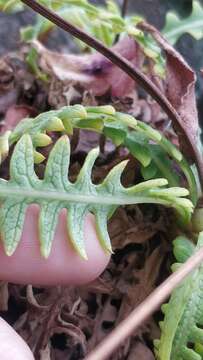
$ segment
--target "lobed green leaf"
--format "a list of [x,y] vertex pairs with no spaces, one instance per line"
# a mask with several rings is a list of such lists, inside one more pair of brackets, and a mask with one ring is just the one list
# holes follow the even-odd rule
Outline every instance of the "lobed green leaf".
[[16,144],[10,163],[10,177],[8,181],[0,179],[0,199],[1,203],[0,214],[0,227],[1,237],[7,254],[12,256],[21,238],[26,210],[30,204],[35,203],[40,206],[39,225],[39,232],[41,252],[44,257],[49,256],[59,214],[62,208],[67,210],[67,229],[69,237],[77,252],[85,259],[87,258],[83,236],[83,225],[86,214],[91,211],[95,216],[98,236],[105,251],[112,252],[107,227],[107,221],[119,205],[146,203],[154,203],[172,207],[177,211],[183,222],[188,222],[193,208],[192,203],[183,197],[188,195],[188,190],[179,188],[161,189],[159,188],[167,185],[167,179],[158,179],[144,182],[129,188],[123,187],[120,179],[127,162],[122,162],[113,168],[101,184],[97,185],[93,184],[91,178],[92,168],[99,153],[99,149],[92,149],[87,157],[75,183],[71,183],[68,178],[70,155],[70,149],[69,138],[65,135],[58,140],[50,153],[47,163],[43,180],[39,179],[34,170],[34,150],[31,135],[24,134]]
[[183,34],[187,33],[194,37],[196,40],[200,40],[203,36],[203,9],[199,1],[195,0],[194,2],[193,0],[193,8],[192,13],[188,17],[180,19],[177,14],[173,12],[169,12],[166,17],[166,22],[165,26],[163,30],[163,34],[172,45],[174,45]]
[[[46,146],[51,142],[51,138],[46,133],[56,131],[69,134],[73,134],[74,128],[82,129],[86,129],[102,133],[107,137],[111,139],[116,146],[122,145],[128,148],[130,152],[142,165],[142,173],[146,181],[152,177],[163,177],[167,179],[170,186],[180,186],[180,181],[183,174],[187,182],[191,199],[195,205],[197,201],[197,186],[195,176],[192,169],[176,146],[171,143],[160,133],[148,125],[136,120],[132,116],[118,112],[111,106],[89,107],[85,108],[80,105],[76,105],[63,108],[59,110],[54,110],[41,114],[33,119],[23,119],[12,132],[4,134],[0,138],[0,154],[2,159],[6,158],[10,146],[20,139],[23,134],[29,133],[32,139],[34,147]],[[40,152],[35,150],[35,162],[39,163],[44,160],[44,156]],[[174,171],[174,162],[178,165],[179,172]]]
[[[168,304],[165,304],[162,308],[164,315],[164,321],[160,323],[160,326],[162,331],[160,340],[155,340],[155,346],[156,358],[159,360],[202,360],[203,336],[203,304],[202,300],[203,296],[203,290],[202,286],[203,278],[203,265],[202,265],[190,274],[173,293]],[[185,261],[196,251],[203,246],[203,231],[199,235],[198,242],[196,247],[186,238],[183,236],[177,238],[174,242],[174,252],[177,258],[181,263]],[[180,262],[172,268],[175,270],[180,266]]]

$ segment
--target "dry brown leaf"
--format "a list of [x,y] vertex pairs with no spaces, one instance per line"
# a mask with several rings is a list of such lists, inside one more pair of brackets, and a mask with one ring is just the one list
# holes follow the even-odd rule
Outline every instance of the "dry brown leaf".
[[27,117],[34,116],[38,115],[37,114],[37,112],[31,107],[24,104],[20,105],[14,105],[9,107],[6,112],[4,120],[1,127],[1,132],[4,132],[8,130],[12,130],[21,120]]
[[18,91],[17,90],[14,86],[14,73],[12,68],[9,64],[6,58],[5,59],[4,57],[0,59],[0,114],[4,114],[7,109],[11,106],[16,103],[18,95]]
[[112,219],[109,223],[109,233],[110,231],[113,247],[115,249],[120,249],[124,247],[129,244],[143,244],[147,242],[151,238],[159,231],[163,230],[164,232],[163,221],[161,218],[156,222],[152,223],[150,219],[144,218],[138,207],[134,206],[134,214],[129,215],[124,208],[119,208],[116,213],[116,217],[112,218]]
[[[141,28],[151,34],[162,49],[163,49],[166,56],[166,69],[165,92],[167,98],[175,109],[179,114],[182,121],[181,125],[185,130],[186,133],[192,144],[197,145],[198,139],[198,118],[196,102],[195,91],[196,75],[195,73],[186,62],[182,56],[172,47],[156,28],[145,22],[140,25]],[[193,155],[189,153],[188,145],[187,147],[185,144],[184,138],[177,132],[179,137],[179,141],[184,153],[190,157]]]
[[101,278],[98,278],[91,283],[87,285],[85,285],[86,290],[90,291],[88,292],[98,293],[107,294],[111,294],[113,292],[113,288],[112,284],[108,281],[106,281],[100,277]]
[[[120,69],[112,63],[101,54],[85,55],[79,55],[61,54],[48,50],[41,44],[36,41],[32,44],[36,47],[40,57],[39,63],[42,70],[53,77],[53,75],[64,83],[71,85],[78,83],[86,89],[91,89],[92,93],[100,96],[104,94],[110,89],[112,96],[123,97],[131,92],[135,85],[133,80]],[[143,55],[137,43],[132,39],[128,37],[125,37],[113,47],[114,50],[140,68],[143,62]]]
[[156,248],[148,258],[144,266],[140,271],[136,269],[137,256],[135,255],[129,263],[127,268],[123,271],[123,275],[118,281],[117,286],[123,295],[123,298],[118,317],[116,322],[117,324],[125,318],[131,311],[134,308],[139,304],[151,293],[155,286],[159,275],[160,267],[163,261],[163,257],[164,253],[162,246]]

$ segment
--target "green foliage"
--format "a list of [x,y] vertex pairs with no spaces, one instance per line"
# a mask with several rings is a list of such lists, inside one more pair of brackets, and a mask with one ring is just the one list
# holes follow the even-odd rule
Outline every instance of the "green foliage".
[[[76,250],[85,259],[86,255],[83,239],[83,224],[86,213],[91,211],[95,216],[98,236],[104,249],[111,252],[111,247],[107,229],[107,222],[118,206],[130,204],[149,203],[159,204],[174,208],[183,225],[187,225],[190,220],[193,207],[192,202],[185,198],[189,193],[186,189],[180,187],[177,181],[177,186],[167,187],[168,182],[167,178],[160,178],[152,179],[125,189],[121,184],[120,179],[127,162],[122,162],[113,168],[101,184],[96,185],[91,182],[91,171],[99,152],[98,148],[91,150],[87,157],[75,183],[71,183],[68,179],[68,167],[70,155],[70,149],[68,137],[64,135],[57,141],[49,155],[43,180],[39,179],[34,170],[34,162],[38,163],[44,160],[44,156],[39,152],[40,148],[49,145],[52,140],[48,133],[56,131],[72,135],[74,128],[87,129],[103,133],[117,145],[124,145],[143,166],[149,166],[151,159],[150,149],[155,146],[152,142],[157,142],[156,146],[164,150],[170,164],[175,160],[180,166],[180,171],[183,158],[182,154],[158,132],[145,124],[138,122],[131,116],[117,112],[111,106],[91,107],[85,108],[79,104],[41,114],[33,119],[29,118],[22,120],[12,132],[6,132],[0,139],[1,159],[5,158],[11,145],[16,144],[10,163],[10,177],[8,181],[0,179],[0,197],[1,201],[0,218],[1,237],[7,254],[11,255],[15,250],[21,237],[26,209],[29,204],[36,203],[40,206],[39,224],[41,249],[42,255],[46,257],[49,255],[59,212],[63,208],[67,209],[67,220],[69,236]],[[193,175],[188,165],[189,178],[193,181]]]
[[166,20],[166,24],[163,30],[164,35],[172,45],[176,43],[181,36],[186,33],[190,34],[192,36],[197,40],[201,39],[203,36],[203,9],[199,1],[195,0],[194,2],[193,0],[193,8],[192,12],[188,17],[184,18],[180,18],[177,14],[173,12],[169,12],[167,15]]
[[[74,1],[70,0],[66,1],[64,0],[55,4],[52,1],[50,6],[48,2],[49,1],[45,1],[45,5],[53,9],[61,16],[66,20],[86,31],[100,40],[108,46],[112,46],[118,33],[122,32],[125,22],[120,15],[120,10],[118,6],[114,3],[112,1],[108,1],[106,8],[102,7],[97,7],[91,4],[87,1]],[[23,40],[31,40],[36,39],[51,30],[55,25],[46,19],[38,15],[36,25],[32,26],[22,29],[22,36]],[[79,42],[80,47],[85,50],[86,46],[81,42]]]
[[[149,58],[153,59],[156,65],[156,71],[161,75],[163,75],[164,70],[163,68],[164,62],[159,50],[155,45],[152,39],[147,37],[144,32],[140,30],[137,26],[143,19],[142,17],[135,15],[122,18],[120,9],[114,0],[108,0],[105,7],[103,6],[95,6],[87,0],[61,0],[63,1],[40,0],[39,2],[55,11],[60,16],[69,22],[90,34],[107,46],[112,46],[119,35],[123,36],[127,34],[135,38],[142,48],[145,53]],[[48,31],[52,30],[55,25],[48,20],[38,15],[36,24],[21,29],[21,36],[23,41],[29,41],[43,37]],[[13,0],[11,0],[11,3],[0,2],[0,10],[12,11],[21,7],[20,6],[21,2],[17,0],[14,7]],[[80,41],[76,40],[82,50],[86,50],[88,46]]]
[[31,48],[28,53],[26,59],[26,61],[31,71],[36,77],[37,78],[43,81],[43,82],[47,82],[48,80],[48,79],[47,75],[42,72],[39,68],[38,63],[38,53],[36,49],[35,48]]
[[[114,1],[108,0],[105,7],[99,6],[95,6],[86,0],[65,0],[59,1],[41,0],[38,2],[57,12],[61,16],[68,21],[88,32],[103,42],[108,46],[112,46],[117,35],[124,32],[130,32],[135,36],[142,38],[143,34],[140,30],[136,29],[136,24],[143,19],[139,17],[131,17],[126,20],[122,18],[119,6]],[[36,25],[26,28],[22,30],[22,36],[24,40],[32,40],[37,38],[53,28],[55,25],[40,16],[38,16]],[[5,4],[5,1],[0,2],[0,10],[6,10],[8,11],[15,10],[17,5],[19,9],[21,2],[12,0]]]
[[[160,326],[162,331],[160,340],[156,341],[155,342],[157,360],[202,360],[203,338],[203,289],[202,285],[203,281],[203,264],[198,269],[192,272],[173,293],[168,304],[163,305],[163,312],[165,316],[164,321],[160,323]],[[196,248],[187,238],[180,237],[174,241],[174,252],[179,263],[174,266],[175,269],[203,245],[203,232],[200,232]]]
[[[92,5],[88,0],[64,0],[60,1],[48,0],[39,0],[40,3],[50,8],[56,12],[66,20],[87,32],[102,42],[107,46],[113,46],[118,35],[124,36],[126,34],[133,36],[140,45],[144,51],[145,55],[154,60],[156,72],[162,77],[164,74],[164,59],[160,50],[152,38],[139,29],[137,26],[144,18],[136,15],[127,16],[126,19],[122,18],[120,9],[114,0],[108,0],[105,7]],[[198,40],[203,37],[203,9],[198,0],[193,1],[193,9],[191,14],[185,18],[181,18],[174,12],[169,12],[166,17],[166,24],[162,32],[168,41],[173,45],[183,34],[188,33]],[[55,25],[48,20],[38,15],[37,20],[35,25],[26,27],[21,30],[22,40],[29,41],[42,37],[55,26]],[[0,10],[5,11],[15,11],[20,10],[24,7],[19,0],[12,0],[8,1],[0,0]],[[87,46],[80,41],[76,40],[82,50],[86,50]],[[38,75],[43,76],[43,74]]]
[[[7,155],[9,147],[19,140],[23,134],[29,133],[33,140],[34,148],[42,146],[46,146],[51,139],[44,137],[47,131],[57,131],[72,134],[74,128],[86,129],[102,133],[107,137],[111,139],[116,146],[121,145],[126,146],[141,164],[143,175],[146,180],[151,178],[162,177],[166,178],[171,186],[176,187],[181,185],[179,173],[174,172],[173,167],[174,160],[179,168],[180,174],[184,175],[187,181],[191,199],[195,205],[197,198],[197,191],[196,180],[190,167],[184,157],[177,148],[171,143],[160,133],[148,125],[136,120],[131,116],[116,111],[112,106],[90,107],[85,108],[80,105],[75,105],[41,114],[34,119],[26,119],[20,122],[11,134],[0,137],[0,146],[2,141],[5,147],[0,148],[0,154],[3,159]],[[38,149],[35,153],[35,162],[39,163],[44,160]],[[151,168],[153,168],[154,176],[149,175]]]
[[108,175],[100,185],[94,185],[91,180],[91,171],[99,152],[98,148],[91,150],[87,157],[75,183],[71,183],[68,179],[68,168],[70,156],[70,144],[67,136],[62,136],[56,143],[49,156],[43,181],[39,179],[34,172],[34,154],[32,141],[30,135],[24,134],[18,142],[13,153],[10,164],[10,181],[0,180],[0,196],[1,200],[0,221],[1,237],[7,254],[12,255],[16,248],[21,237],[26,209],[30,203],[37,203],[41,209],[39,219],[39,233],[42,255],[48,258],[50,251],[59,213],[62,208],[67,209],[67,227],[70,238],[76,250],[83,258],[87,258],[83,238],[83,225],[85,216],[89,211],[95,215],[97,232],[101,243],[104,249],[111,252],[111,247],[107,229],[107,220],[119,205],[142,203],[157,203],[176,208],[182,214],[187,209],[188,214],[193,209],[190,201],[180,197],[188,195],[188,191],[182,188],[160,189],[160,187],[168,185],[166,179],[158,179],[138,184],[129,188],[124,188],[119,180],[127,161],[122,162],[113,168]]
[[23,5],[20,1],[12,0],[4,1],[6,0],[0,0],[0,11],[18,11],[23,9]]

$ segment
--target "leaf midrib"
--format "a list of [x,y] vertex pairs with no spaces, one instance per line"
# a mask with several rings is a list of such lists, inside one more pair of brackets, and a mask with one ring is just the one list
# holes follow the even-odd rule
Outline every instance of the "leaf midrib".
[[160,199],[152,196],[132,195],[127,196],[125,195],[120,196],[116,195],[105,195],[102,193],[100,194],[98,193],[94,195],[90,194],[85,195],[71,192],[71,193],[64,192],[60,190],[56,191],[48,190],[43,190],[23,189],[9,186],[7,187],[0,188],[0,198],[20,198],[24,199],[26,198],[30,200],[32,199],[39,203],[43,201],[42,200],[66,202],[73,203],[96,204],[101,206],[104,205],[126,205],[144,203],[151,203],[158,204],[167,205],[171,204],[170,200]]

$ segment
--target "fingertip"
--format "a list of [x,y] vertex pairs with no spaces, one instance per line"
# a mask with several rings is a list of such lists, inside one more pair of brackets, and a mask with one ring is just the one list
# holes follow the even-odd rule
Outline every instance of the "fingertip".
[[0,359],[3,360],[9,360],[13,359],[18,360],[34,360],[33,354],[32,353],[28,346],[19,335],[15,332],[13,328],[8,325],[4,320],[0,318]]
[[84,227],[84,233],[85,245],[88,259],[83,259],[76,252],[67,236],[66,221],[66,211],[62,210],[59,216],[59,221],[57,226],[51,251],[48,257],[44,258],[40,253],[40,248],[38,230],[39,207],[36,205],[31,205],[28,209],[26,215],[22,237],[20,242],[14,254],[9,257],[5,255],[2,245],[0,245],[0,278],[9,282],[38,285],[64,285],[68,284],[73,285],[77,285],[90,282],[99,276],[108,264],[110,257],[102,248],[97,237],[94,217],[90,214],[86,217]]

